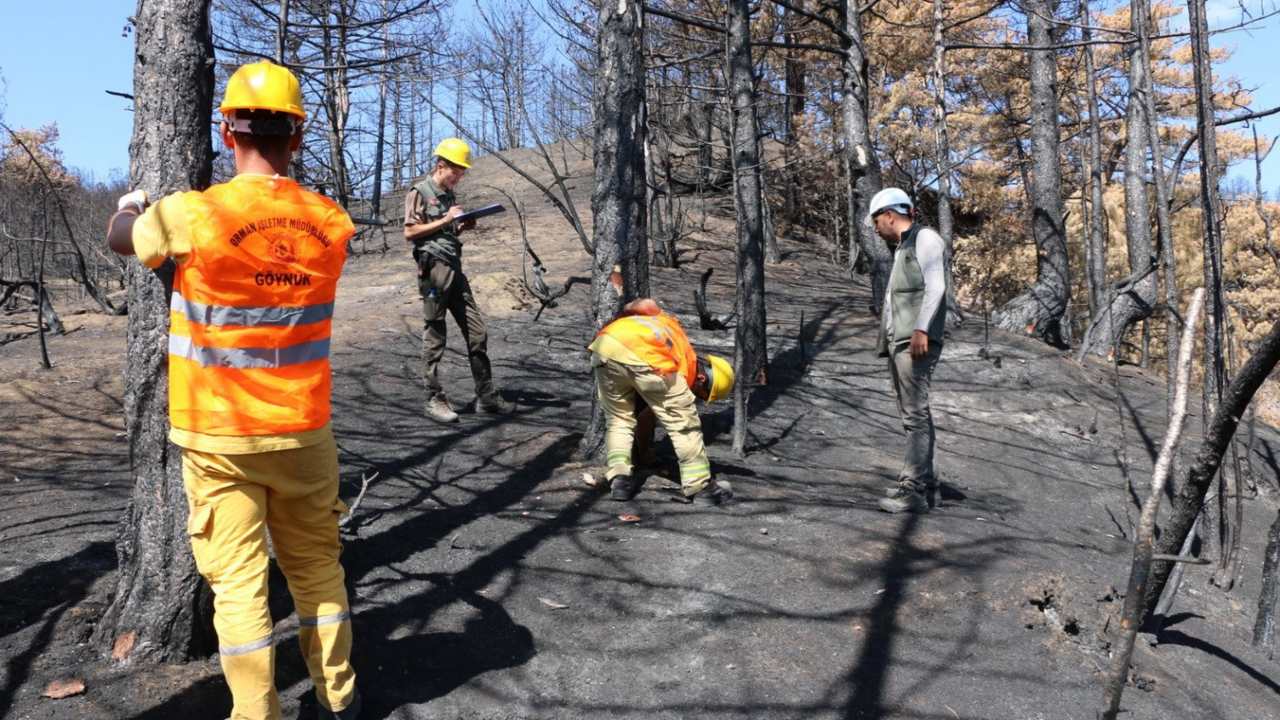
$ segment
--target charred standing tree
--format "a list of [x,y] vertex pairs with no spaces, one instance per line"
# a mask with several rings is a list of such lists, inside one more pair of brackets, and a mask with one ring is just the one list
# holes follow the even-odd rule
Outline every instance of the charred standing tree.
[[759,137],[755,108],[753,65],[750,46],[750,13],[748,0],[732,0],[728,5],[727,70],[732,97],[733,131],[734,198],[737,216],[737,266],[736,309],[738,320],[735,330],[735,364],[733,451],[741,456],[745,452],[750,391],[757,382],[763,380],[767,364],[765,295],[764,290],[764,218],[760,171]]
[[877,234],[866,216],[871,197],[882,188],[881,170],[871,140],[869,121],[868,63],[865,49],[858,3],[854,0],[843,0],[843,20],[841,86],[841,113],[844,135],[844,159],[850,185],[846,214],[852,242],[856,240],[860,249],[866,256],[871,270],[873,314],[879,316],[892,266],[892,256],[884,240]]
[[[95,630],[95,644],[145,661],[178,661],[213,651],[211,596],[195,568],[187,532],[187,504],[182,484],[180,451],[168,442],[167,345],[170,272],[165,280],[136,262],[128,263],[129,317],[124,407],[134,491],[117,537],[118,575],[113,599]],[[214,88],[214,63],[207,0],[138,0],[134,76],[135,113],[130,152],[131,187],[145,189],[154,199],[175,191],[208,187],[213,157],[209,126]]]
[[[1179,336],[1182,320],[1177,311],[1179,297],[1170,206],[1169,180],[1164,167],[1164,154],[1160,138],[1151,63],[1150,34],[1152,26],[1149,0],[1140,0],[1142,22],[1137,26],[1140,43],[1143,49],[1140,57],[1144,66],[1142,99],[1148,140],[1153,162],[1153,176],[1156,193],[1156,211],[1159,240],[1160,263],[1163,267],[1165,283],[1166,357],[1178,357],[1181,340]],[[1170,364],[1166,371],[1167,404],[1171,411],[1176,384],[1175,369]],[[1173,467],[1176,475],[1179,467],[1176,456]]]
[[[784,41],[789,47],[785,49],[785,99],[783,156],[784,160],[783,217],[788,224],[795,224],[798,220],[800,193],[799,180],[793,164],[797,162],[796,147],[798,142],[797,128],[803,122],[805,109],[807,64],[798,49],[793,46],[799,42],[799,34],[794,30],[808,19],[788,8],[784,8]],[[800,10],[805,10],[805,0],[797,0],[793,5]],[[770,258],[770,262],[776,262],[781,259]]]
[[[646,132],[642,2],[635,0],[602,3],[599,10],[596,89],[593,112],[595,183],[592,196],[593,232],[592,313],[595,331],[614,319],[626,301],[649,294],[645,159],[645,138]],[[592,420],[579,448],[583,456],[594,457],[603,448],[604,416],[593,395]]]
[[[1201,208],[1203,243],[1203,278],[1207,294],[1203,354],[1204,367],[1202,387],[1203,418],[1209,418],[1222,400],[1223,387],[1226,383],[1225,350],[1223,343],[1225,312],[1222,277],[1223,222],[1224,214],[1218,184],[1221,169],[1218,162],[1209,37],[1204,0],[1188,0],[1197,114],[1197,132],[1199,141]],[[1230,587],[1229,549],[1232,545],[1230,534],[1240,530],[1231,526],[1226,515],[1226,490],[1229,465],[1223,469],[1216,500],[1205,507],[1204,534],[1208,551],[1218,546],[1220,562],[1213,582]]]
[[[950,183],[952,166],[946,107],[946,69],[944,35],[945,17],[943,0],[933,0],[933,61],[931,73],[934,95],[935,134],[938,198],[938,231],[944,242],[944,258],[946,271],[950,279],[954,252],[954,222],[950,199],[951,188]],[[963,319],[959,303],[955,297],[954,282],[947,281],[947,326],[957,326]]]
[[1199,141],[1203,244],[1203,267],[1205,287],[1207,292],[1205,338],[1203,350],[1205,369],[1203,385],[1205,417],[1208,417],[1221,398],[1225,374],[1222,332],[1225,311],[1222,295],[1222,206],[1218,186],[1219,168],[1216,147],[1216,131],[1213,98],[1211,62],[1204,0],[1188,0],[1197,110],[1197,129]]
[[[1088,152],[1089,157],[1088,188],[1090,199],[1085,269],[1086,283],[1089,294],[1091,323],[1107,305],[1106,282],[1106,214],[1103,193],[1103,174],[1101,128],[1093,50],[1091,45],[1084,45],[1084,55],[1089,115]],[[1090,20],[1087,0],[1081,0],[1079,6],[1082,29],[1082,41],[1087,43],[1091,41]],[[1168,393],[1171,399],[1173,394],[1172,385]],[[1172,378],[1173,368],[1171,363],[1169,372]],[[1176,328],[1170,334],[1176,337]],[[1170,357],[1176,356],[1176,352],[1171,352]]]
[[[1233,378],[1213,416],[1183,481],[1178,486],[1172,502],[1168,521],[1164,524],[1155,550],[1156,554],[1177,555],[1199,514],[1239,423],[1257,390],[1280,361],[1280,320],[1258,344],[1256,351]],[[1145,606],[1148,619],[1158,600],[1172,569],[1172,562],[1156,561],[1145,595]]]
[[1277,641],[1277,627],[1280,622],[1280,511],[1270,529],[1263,564],[1258,609],[1253,632],[1252,643],[1255,647],[1265,650],[1269,657],[1275,657]]
[[[1093,318],[1082,342],[1081,354],[1109,355],[1134,324],[1151,316],[1157,296],[1157,257],[1153,247],[1148,196],[1146,187],[1148,136],[1143,95],[1147,86],[1143,58],[1144,44],[1132,42],[1129,46],[1128,67],[1129,92],[1126,116],[1125,173],[1124,180],[1125,208],[1125,224],[1130,275],[1115,288]],[[1138,36],[1146,25],[1145,3],[1140,0],[1131,0],[1131,30]]]
[[1031,201],[1031,229],[1037,249],[1037,280],[1031,287],[1009,301],[993,314],[993,322],[1003,329],[1037,336],[1053,346],[1069,346],[1070,332],[1063,320],[1070,297],[1070,283],[1061,184],[1055,51],[1049,48],[1053,45],[1053,4],[1048,0],[1026,0],[1028,41],[1029,51],[1031,107],[1030,121],[1031,143],[1031,164],[1029,196]]

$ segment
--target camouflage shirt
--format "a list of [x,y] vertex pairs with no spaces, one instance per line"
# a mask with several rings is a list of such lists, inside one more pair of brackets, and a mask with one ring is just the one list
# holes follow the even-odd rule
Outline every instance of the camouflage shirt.
[[[406,226],[431,222],[444,217],[456,201],[452,191],[441,189],[429,175],[407,192],[405,203],[405,217],[404,222]],[[456,267],[461,265],[462,246],[451,224],[434,234],[413,241],[415,258],[425,252]]]

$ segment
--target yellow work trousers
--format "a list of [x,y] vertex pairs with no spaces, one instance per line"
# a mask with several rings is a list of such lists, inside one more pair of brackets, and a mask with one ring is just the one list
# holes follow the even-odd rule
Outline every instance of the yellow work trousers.
[[595,355],[593,360],[598,396],[607,418],[606,441],[607,479],[632,473],[632,450],[636,426],[636,395],[643,399],[670,437],[678,459],[683,494],[690,497],[705,488],[711,476],[710,463],[706,453],[695,398],[684,379],[677,374],[668,379],[646,366],[627,365]]
[[232,720],[280,720],[281,712],[274,681],[274,647],[268,601],[268,553],[266,532],[270,532],[278,563],[287,580],[299,620],[299,642],[321,706],[338,712],[355,700],[355,676],[349,660],[352,640],[349,605],[339,558],[341,548],[336,521],[346,508],[338,498],[337,447],[330,433],[322,443],[302,448],[250,454],[216,454],[183,449],[183,474],[190,512],[188,530],[197,567],[214,592],[214,624],[218,636],[221,665],[233,698]]

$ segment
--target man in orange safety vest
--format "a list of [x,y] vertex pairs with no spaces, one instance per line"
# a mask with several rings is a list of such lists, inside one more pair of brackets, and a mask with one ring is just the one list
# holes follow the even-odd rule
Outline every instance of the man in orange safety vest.
[[730,486],[713,478],[694,398],[710,402],[728,397],[735,379],[730,362],[715,355],[697,356],[676,317],[661,311],[655,300],[644,298],[627,303],[617,319],[605,326],[590,345],[598,395],[607,417],[606,440],[607,473],[611,498],[621,501],[629,500],[640,490],[641,480],[633,475],[632,453],[638,419],[651,413],[667,432],[677,455],[683,497],[699,504],[717,506],[733,498]]
[[109,247],[154,269],[170,258],[176,262],[170,313],[169,370],[170,439],[183,450],[183,479],[190,511],[188,529],[197,567],[212,588],[221,665],[233,699],[232,720],[279,720],[281,712],[274,681],[274,646],[268,601],[268,530],[279,566],[288,580],[299,622],[299,642],[314,684],[322,718],[354,719],[361,709],[350,659],[352,636],[337,520],[347,510],[338,496],[338,459],[330,421],[330,330],[337,284],[354,228],[348,214],[331,200],[305,189],[287,176],[289,161],[300,145],[305,117],[298,79],[286,68],[264,61],[241,66],[229,79],[222,105],[221,139],[235,157],[237,176],[203,191],[173,193],[150,205],[145,192],[137,189],[121,198],[108,230]]

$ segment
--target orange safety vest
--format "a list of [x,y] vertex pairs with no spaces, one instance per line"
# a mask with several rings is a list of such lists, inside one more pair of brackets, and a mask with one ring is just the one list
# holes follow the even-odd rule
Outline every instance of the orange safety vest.
[[599,334],[606,334],[623,345],[662,376],[678,372],[692,388],[697,372],[697,360],[695,352],[679,322],[670,314],[662,313],[658,315],[630,315],[614,321],[602,329]]
[[218,184],[203,192],[183,194],[191,233],[191,251],[177,267],[170,309],[169,364],[170,420],[174,427],[209,435],[263,437],[322,428],[330,420],[330,330],[337,284],[354,228],[348,215],[333,201],[304,189],[286,177]]

